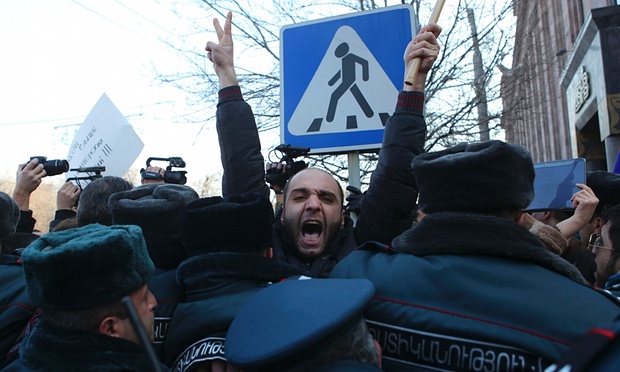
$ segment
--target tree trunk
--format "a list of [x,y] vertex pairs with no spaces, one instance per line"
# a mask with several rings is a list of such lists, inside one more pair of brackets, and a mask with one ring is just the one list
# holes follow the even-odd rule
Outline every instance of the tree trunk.
[[474,88],[476,96],[478,117],[478,125],[480,133],[480,141],[490,141],[489,127],[488,122],[489,122],[486,92],[485,87],[486,80],[483,68],[483,63],[479,45],[477,29],[473,10],[469,7],[467,10],[468,19],[470,24],[473,46]]

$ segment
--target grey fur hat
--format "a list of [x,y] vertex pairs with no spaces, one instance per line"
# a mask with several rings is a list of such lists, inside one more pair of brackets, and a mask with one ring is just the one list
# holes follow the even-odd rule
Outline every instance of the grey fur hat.
[[15,201],[7,194],[3,192],[0,192],[0,240],[15,233],[16,228],[20,218],[20,212],[19,207]]
[[463,143],[442,151],[428,153],[417,156],[412,162],[412,167],[418,185],[420,210],[425,213],[448,211],[483,213],[522,210],[530,204],[534,196],[534,183],[535,173],[531,156],[524,147],[495,140],[481,143]]
[[148,254],[143,236],[140,228],[136,226],[106,226],[98,224],[90,224],[83,227],[49,233],[41,237],[28,246],[22,254],[22,262],[26,283],[26,289],[34,305],[45,310],[73,310],[86,309],[118,300],[140,288],[148,282],[154,270],[154,266]]

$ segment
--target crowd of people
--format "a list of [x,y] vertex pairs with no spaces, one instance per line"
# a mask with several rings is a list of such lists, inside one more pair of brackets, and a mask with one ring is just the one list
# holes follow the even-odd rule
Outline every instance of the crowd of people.
[[[265,182],[265,166],[253,111],[243,98],[234,66],[231,12],[223,23],[213,20],[218,40],[207,42],[206,50],[220,84],[216,121],[223,169],[222,196],[202,198],[190,187],[147,178],[137,187],[119,177],[105,176],[91,182],[82,190],[69,181],[57,191],[57,209],[48,234],[37,234],[29,200],[46,173],[37,159],[19,166],[13,197],[0,192],[0,369],[10,371],[122,370],[141,371],[389,371],[418,370],[525,371],[614,370],[620,366],[615,336],[620,330],[620,176],[606,171],[591,172],[572,199],[573,211],[524,212],[534,197],[534,167],[531,155],[521,146],[500,141],[465,143],[440,151],[425,153],[424,87],[439,52],[439,25],[425,25],[404,50],[405,72],[416,58],[421,64],[412,85],[403,84],[393,115],[388,119],[376,169],[364,194],[356,193],[346,209],[344,191],[332,174],[317,168],[306,168],[288,176],[286,184],[270,185]],[[269,199],[271,187],[281,199],[275,211]],[[357,213],[355,224],[347,211]],[[282,168],[269,163],[266,170]]]

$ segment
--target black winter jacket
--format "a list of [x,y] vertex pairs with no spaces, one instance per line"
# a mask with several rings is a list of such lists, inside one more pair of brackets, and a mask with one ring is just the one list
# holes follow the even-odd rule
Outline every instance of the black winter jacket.
[[[305,262],[298,257],[292,244],[284,239],[282,230],[276,221],[273,243],[275,259],[300,267],[311,277],[327,277],[334,266],[358,245],[370,240],[388,243],[399,234],[411,227],[413,213],[417,197],[417,189],[410,165],[413,158],[423,152],[426,133],[426,125],[423,117],[424,95],[420,92],[408,92],[402,91],[399,95],[395,113],[387,121],[377,167],[373,173],[355,228],[349,222],[337,244],[327,249],[322,256],[317,258],[312,262]],[[237,193],[258,192],[269,197],[269,189],[264,179],[264,161],[252,108],[244,101],[239,86],[233,86],[222,89],[219,94],[220,101],[217,110],[217,127],[224,174],[222,184],[222,192],[224,196]]]
[[488,216],[464,213],[440,212],[427,215],[421,222],[395,239],[391,246],[369,244],[350,254],[333,271],[331,276],[342,278],[368,278],[376,285],[375,295],[365,313],[371,332],[383,348],[383,366],[385,370],[474,370],[507,371],[516,370],[541,371],[571,346],[579,336],[595,326],[608,323],[620,315],[620,308],[615,301],[584,284],[583,277],[571,264],[545,249],[534,235],[514,222]]
[[302,274],[299,269],[281,262],[252,254],[223,252],[198,255],[186,260],[177,268],[177,280],[184,290],[184,301],[178,304],[172,319],[164,347],[165,363],[174,370],[183,371],[199,361],[216,359],[225,360],[223,345],[228,327],[239,310],[253,294],[273,282],[277,282],[289,277]]

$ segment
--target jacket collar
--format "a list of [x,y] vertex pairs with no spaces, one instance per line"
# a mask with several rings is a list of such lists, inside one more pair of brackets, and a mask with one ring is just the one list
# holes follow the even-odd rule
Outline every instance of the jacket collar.
[[139,345],[128,340],[112,337],[94,332],[84,331],[66,331],[51,327],[43,319],[35,327],[20,349],[20,359],[29,367],[39,370],[133,370],[148,370],[152,368],[148,359]]
[[409,253],[417,256],[440,255],[489,255],[508,259],[521,260],[542,266],[581,283],[585,283],[584,279],[574,266],[559,256],[547,250],[537,238],[525,228],[511,221],[488,215],[454,212],[437,212],[424,217],[421,222],[394,239],[388,250],[393,253]]
[[303,274],[301,270],[288,264],[254,254],[231,252],[217,252],[194,256],[182,262],[177,269],[177,283],[184,288],[187,295],[196,291],[203,293],[210,292],[215,295],[219,290],[230,291],[225,288],[234,282],[238,286],[247,281],[245,287],[254,288],[259,283],[276,282],[289,277]]

